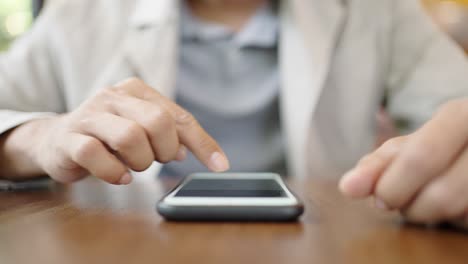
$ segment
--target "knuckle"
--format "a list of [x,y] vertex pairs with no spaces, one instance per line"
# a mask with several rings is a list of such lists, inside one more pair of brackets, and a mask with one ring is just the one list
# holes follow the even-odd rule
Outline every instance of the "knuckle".
[[126,81],[127,83],[137,85],[143,85],[144,83],[140,78],[134,77],[129,77]]
[[382,146],[378,148],[375,152],[375,155],[379,156],[381,160],[391,160],[402,151],[402,146],[407,139],[406,135],[405,137],[399,137],[390,139],[382,144]]
[[435,148],[430,142],[428,145],[416,147],[411,148],[404,156],[402,160],[402,164],[406,171],[412,172],[412,171],[421,173],[425,174],[425,173],[429,174],[433,170],[437,169],[434,162],[431,162],[431,155],[435,152]]
[[172,117],[169,112],[163,109],[158,110],[160,111],[152,111],[152,114],[148,115],[146,122],[146,127],[147,127],[153,130],[156,129],[162,129],[166,130],[171,128],[174,126]]
[[149,116],[146,122],[145,127],[148,133],[150,141],[152,145],[154,153],[154,158],[158,161],[162,163],[167,163],[171,161],[175,155],[171,149],[176,147],[171,147],[178,145],[178,141],[176,132],[175,127],[175,123],[171,115],[166,111],[159,111]]
[[359,159],[358,163],[359,165],[364,164],[366,164],[371,158],[372,160],[373,154],[374,153],[371,153],[367,154],[360,159]]
[[217,145],[216,144],[214,141],[214,140],[207,136],[201,138],[199,144],[199,148],[206,151],[211,152],[215,150]]
[[114,89],[111,87],[107,87],[103,89],[102,89],[96,93],[96,94],[95,98],[103,99],[107,99],[115,95],[115,89]]
[[170,155],[167,153],[159,153],[157,156],[157,161],[164,164],[167,163],[168,163],[173,160],[173,156],[172,154]]
[[460,114],[464,115],[468,115],[468,99],[464,98],[460,99],[458,99],[452,100],[441,105],[438,110],[437,113],[439,114],[444,113],[460,115]]
[[90,100],[89,105],[100,107],[108,108],[111,107],[111,104],[117,94],[115,90],[111,88],[106,88],[101,90]]
[[100,172],[100,174],[96,175],[95,176],[103,180],[112,184],[118,184],[119,181],[121,176],[122,175],[127,171],[123,168],[117,167],[119,168],[115,168]]
[[184,127],[192,127],[197,125],[198,123],[194,116],[190,113],[187,111],[183,111],[177,115],[177,124],[178,124]]
[[407,138],[407,136],[402,136],[398,137],[395,137],[388,140],[382,144],[381,149],[389,150],[393,150],[399,147]]
[[125,86],[129,89],[133,90],[137,90],[144,89],[146,86],[144,82],[140,79],[136,77],[130,77],[124,81]]
[[76,150],[73,156],[73,160],[78,161],[78,162],[86,160],[93,156],[99,151],[102,146],[102,143],[98,140],[94,138],[88,138],[81,143]]
[[88,115],[87,115],[78,119],[78,121],[71,125],[75,126],[80,129],[85,129],[92,126],[94,122],[93,121],[92,117]]
[[359,161],[358,164],[360,166],[365,166],[370,164],[374,164],[382,162],[383,158],[378,155],[378,153],[373,153],[365,155],[363,158],[362,157]]
[[440,114],[449,111],[453,111],[454,108],[458,107],[456,102],[455,101],[452,101],[441,104],[437,109],[436,114]]
[[459,212],[455,205],[455,198],[456,198],[451,190],[446,188],[446,186],[438,184],[439,185],[433,185],[427,194],[428,204],[431,206],[433,211],[442,218],[448,218],[456,216]]
[[114,92],[122,94],[127,94],[128,92],[128,90],[133,90],[138,89],[144,87],[144,82],[140,79],[136,77],[130,77],[128,78],[123,80],[118,83],[113,87],[110,89]]
[[155,149],[155,158],[158,162],[163,163],[167,163],[175,159],[175,158],[177,154],[177,148],[173,146],[175,146],[177,145],[175,141],[174,140],[174,144],[170,143],[171,144],[167,146],[164,149],[158,148]]
[[167,163],[175,159],[176,156],[178,151],[178,143],[177,139],[173,140],[168,139],[168,143],[164,149],[158,148],[156,149],[155,158],[158,162],[163,163]]
[[147,160],[142,160],[141,163],[132,167],[133,170],[139,172],[145,171],[147,169],[152,165],[153,161],[153,159],[149,159]]
[[173,119],[171,115],[168,111],[164,110],[163,110],[159,112],[158,113],[157,117],[159,122],[161,126],[162,127],[167,129],[173,127],[174,123],[173,124]]
[[171,161],[176,157],[177,153],[178,150],[176,146],[178,145],[177,139],[173,140],[167,138],[166,145],[164,148],[159,147],[155,148],[155,158],[158,162],[163,163],[167,163]]
[[388,182],[388,181],[389,180],[385,181],[385,177],[384,180],[377,183],[377,185],[375,188],[375,193],[374,191],[375,196],[382,200],[389,209],[396,210],[400,210],[404,208],[408,200],[408,199],[407,195],[402,194],[399,189],[395,188],[393,184]]
[[401,209],[403,205],[402,201],[400,201],[399,197],[395,195],[395,194],[391,189],[384,187],[381,186],[383,185],[377,185],[374,195],[374,196],[379,198],[389,209],[394,210],[399,210]]
[[126,86],[138,84],[143,81],[136,77],[129,77],[125,79],[124,79],[116,84],[114,87],[114,89],[118,90],[121,89]]
[[123,128],[118,136],[117,136],[114,148],[117,152],[128,150],[128,149],[133,147],[142,138],[143,134],[141,127],[137,124],[135,123],[131,123],[124,128]]

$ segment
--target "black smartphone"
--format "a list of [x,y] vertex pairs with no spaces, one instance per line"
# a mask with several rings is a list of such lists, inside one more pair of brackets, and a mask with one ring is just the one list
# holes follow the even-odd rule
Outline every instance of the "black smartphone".
[[201,220],[214,221],[295,221],[303,213],[304,209],[302,202],[291,192],[278,174],[270,173],[197,173],[189,176],[160,200],[157,204],[157,210],[166,220],[187,221],[197,221]]

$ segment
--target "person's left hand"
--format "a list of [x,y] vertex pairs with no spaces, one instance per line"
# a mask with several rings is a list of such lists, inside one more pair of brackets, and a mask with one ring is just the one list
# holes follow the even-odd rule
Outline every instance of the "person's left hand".
[[356,167],[343,176],[339,186],[342,193],[350,198],[364,198],[374,196],[376,207],[389,210],[398,210],[411,222],[419,223],[434,224],[445,221],[453,221],[468,227],[468,100],[464,99],[450,102],[441,107],[434,117],[420,129],[411,135],[390,139],[375,151],[361,159]]

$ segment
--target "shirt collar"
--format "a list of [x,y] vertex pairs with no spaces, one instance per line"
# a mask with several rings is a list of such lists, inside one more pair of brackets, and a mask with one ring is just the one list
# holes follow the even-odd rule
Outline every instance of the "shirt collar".
[[131,27],[142,28],[150,26],[155,26],[162,25],[166,23],[173,22],[177,20],[178,13],[179,7],[179,0],[137,0],[136,4],[135,9],[132,14],[129,21]]
[[205,41],[209,42],[219,40],[227,40],[232,41],[237,47],[263,47],[267,48],[276,46],[278,39],[279,28],[277,15],[271,4],[266,5],[259,9],[241,30],[237,34],[222,25],[202,21],[192,15],[184,0],[180,7],[181,31],[181,35],[182,41]]

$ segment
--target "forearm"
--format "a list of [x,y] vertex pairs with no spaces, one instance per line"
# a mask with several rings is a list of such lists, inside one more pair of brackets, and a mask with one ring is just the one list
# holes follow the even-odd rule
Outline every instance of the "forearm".
[[49,123],[47,119],[42,119],[28,122],[19,126],[0,136],[0,178],[15,180],[22,180],[42,176],[46,173],[37,165],[36,158],[37,146],[40,142],[39,138],[43,131]]

